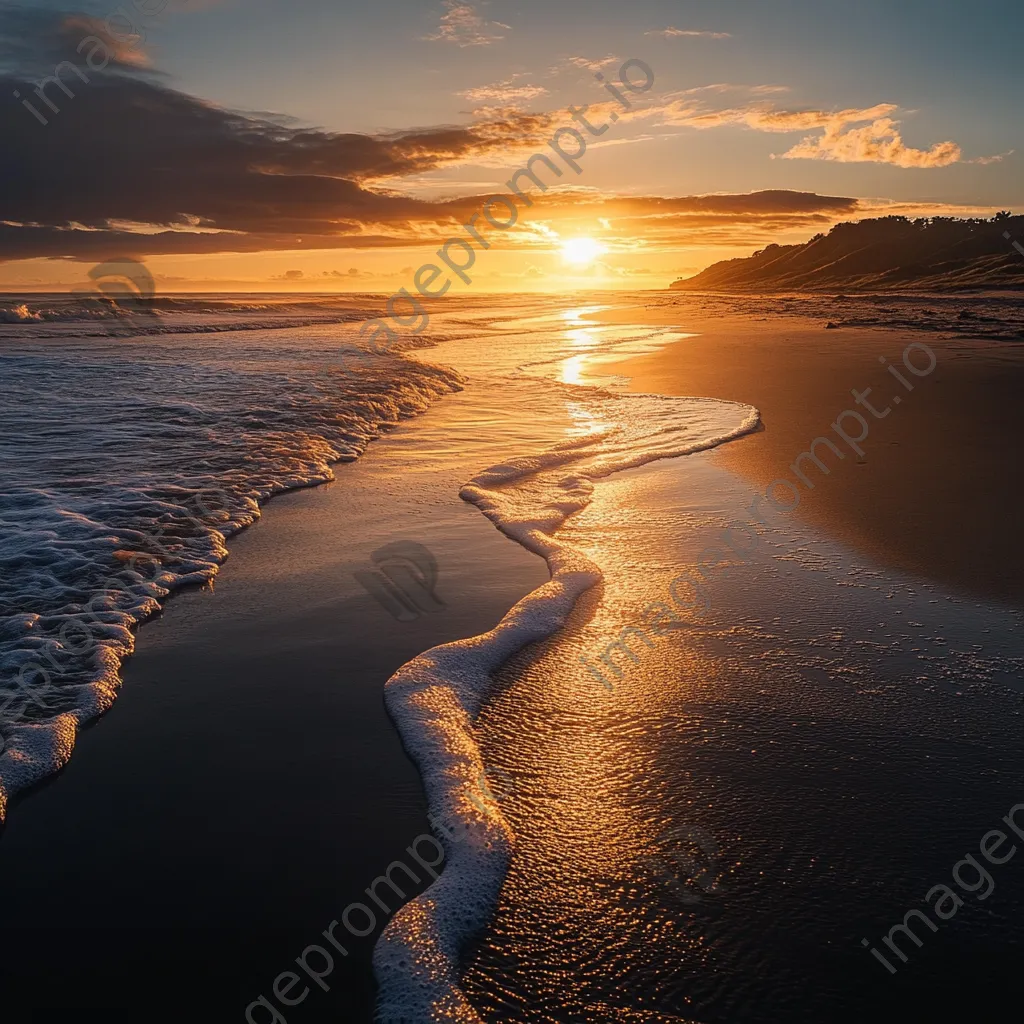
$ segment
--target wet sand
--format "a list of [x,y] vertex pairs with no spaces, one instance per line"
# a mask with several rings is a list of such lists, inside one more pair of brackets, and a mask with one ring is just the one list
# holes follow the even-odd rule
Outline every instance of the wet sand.
[[865,937],[887,953],[883,938],[938,882],[954,883],[950,870],[1024,795],[1020,722],[1021,612],[971,600],[880,565],[794,517],[768,513],[769,529],[748,554],[711,567],[701,588],[683,584],[750,499],[749,481],[721,466],[721,449],[643,466],[602,481],[590,505],[566,524],[561,535],[601,564],[605,582],[584,597],[564,630],[500,670],[494,696],[476,722],[486,763],[504,771],[501,806],[516,836],[515,854],[495,915],[462,982],[485,1022],[548,1024],[555,1021],[733,1024],[850,1024],[971,1020],[980,1006],[999,1006],[1018,988],[1024,874],[1018,858],[999,870],[993,895],[982,903],[968,893],[956,921],[938,922],[893,975],[860,944]]
[[[122,694],[110,713],[83,733],[68,768],[49,783],[13,802],[0,845],[0,877],[19,879],[0,902],[0,975],[7,1019],[57,1019],[41,1013],[100,1012],[107,1021],[245,1020],[245,1009],[285,971],[353,901],[368,902],[365,890],[396,859],[417,867],[405,852],[416,837],[427,832],[421,784],[383,707],[383,684],[400,665],[433,645],[489,630],[519,598],[549,578],[544,563],[500,535],[478,511],[457,498],[467,470],[438,473],[413,450],[412,437],[449,436],[458,394],[373,445],[358,463],[336,467],[337,483],[275,498],[258,524],[229,542],[231,554],[214,587],[173,597],[162,617],[140,629],[137,654],[126,664]],[[425,544],[437,557],[442,608],[408,623],[393,619],[353,578],[353,571],[371,568],[370,552],[399,538]],[[388,915],[379,912],[376,930],[360,940],[340,931],[351,954],[339,956],[326,993],[315,986],[288,1021],[371,1021],[374,992],[369,954]],[[407,896],[423,889],[397,874]],[[404,902],[383,888],[391,912]]]
[[[823,322],[797,318],[704,318],[679,309],[633,307],[596,316],[602,321],[668,324],[700,334],[655,353],[608,366],[608,371],[632,376],[631,391],[726,398],[752,404],[762,412],[764,431],[719,448],[714,459],[748,478],[760,491],[779,477],[798,483],[802,502],[796,512],[833,536],[887,564],[986,598],[1013,603],[1024,601],[1024,546],[1019,525],[1024,486],[1017,468],[1024,435],[1019,406],[1024,389],[1024,343],[947,339],[931,334],[865,329],[825,330]],[[806,462],[802,464],[816,487],[807,490],[790,467],[815,438],[827,435],[847,454],[843,462],[821,447],[831,472],[827,477]],[[862,412],[870,426],[862,458],[840,442],[831,426],[845,409]],[[915,378],[902,364],[903,349],[912,342],[923,342],[934,350],[939,363],[929,375]],[[876,410],[892,409],[882,420],[857,406],[851,391],[869,389]],[[915,388],[909,393],[878,358],[895,365]],[[925,352],[918,350],[910,355],[921,369],[928,365]],[[846,426],[855,437],[860,427],[849,417]],[[777,498],[788,503],[793,498],[780,486]]]

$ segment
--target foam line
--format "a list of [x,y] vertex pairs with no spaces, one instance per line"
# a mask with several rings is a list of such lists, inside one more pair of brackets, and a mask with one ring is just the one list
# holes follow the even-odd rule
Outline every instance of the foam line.
[[551,579],[515,605],[494,629],[479,636],[431,649],[400,668],[385,686],[385,704],[423,778],[431,821],[451,824],[434,828],[445,851],[445,866],[439,878],[421,895],[402,908],[386,927],[375,948],[373,963],[380,989],[376,1019],[391,1024],[401,1022],[454,1021],[483,1024],[459,986],[463,954],[492,918],[510,864],[515,837],[494,799],[481,801],[479,782],[485,769],[473,724],[492,690],[494,672],[514,653],[557,632],[566,622],[580,596],[604,578],[598,565],[555,535],[560,525],[590,502],[596,481],[625,469],[710,448],[755,430],[761,419],[753,407],[709,399],[684,399],[653,395],[617,395],[586,388],[609,429],[568,442],[534,456],[517,458],[483,472],[463,487],[461,497],[477,506],[502,532],[547,560]]

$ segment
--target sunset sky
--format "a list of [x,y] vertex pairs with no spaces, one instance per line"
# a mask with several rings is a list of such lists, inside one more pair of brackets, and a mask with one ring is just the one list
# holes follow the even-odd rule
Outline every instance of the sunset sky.
[[[942,0],[862,0],[856,5],[807,0],[586,0],[492,0],[488,3],[383,0],[357,5],[330,0],[169,0],[61,3],[39,0],[31,4],[0,3],[0,116],[5,144],[0,169],[0,289],[56,288],[80,282],[91,264],[122,254],[146,259],[161,289],[394,291],[496,193],[533,153],[545,152],[556,129],[574,125],[567,108],[589,106],[591,123],[609,127],[560,178],[540,170],[551,185],[507,232],[490,228],[464,291],[663,286],[723,258],[745,255],[770,242],[799,242],[839,221],[886,213],[975,215],[1023,208],[1021,7],[1001,0],[959,6]],[[656,81],[625,111],[594,77],[598,71],[615,83],[622,62],[632,57],[650,66]],[[49,85],[50,109],[32,90],[67,59],[90,79],[84,84],[67,65],[61,75],[74,98]]]

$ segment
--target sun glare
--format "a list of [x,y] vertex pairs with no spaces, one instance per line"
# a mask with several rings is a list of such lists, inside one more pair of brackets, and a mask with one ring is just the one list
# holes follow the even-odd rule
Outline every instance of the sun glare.
[[561,252],[565,262],[578,266],[584,266],[592,263],[606,251],[604,247],[592,238],[581,237],[568,239],[563,242]]

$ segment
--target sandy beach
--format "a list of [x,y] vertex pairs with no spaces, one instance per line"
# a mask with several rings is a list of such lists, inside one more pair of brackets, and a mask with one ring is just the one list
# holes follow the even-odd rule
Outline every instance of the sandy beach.
[[[466,957],[460,985],[488,1020],[676,1020],[695,999],[706,1022],[815,1020],[831,1006],[876,1017],[889,995],[855,943],[911,898],[998,805],[1011,804],[1015,737],[1019,547],[1009,508],[987,523],[981,495],[1014,496],[1013,476],[987,477],[1017,429],[991,389],[1019,382],[1018,345],[926,339],[939,362],[851,455],[807,492],[796,516],[768,510],[760,553],[711,575],[698,606],[658,637],[644,633],[645,604],[675,605],[674,574],[692,572],[726,526],[747,524],[750,496],[776,478],[853,403],[850,389],[881,388],[878,354],[894,362],[917,335],[885,330],[830,331],[796,318],[713,317],[697,303],[653,314],[630,302],[595,316],[582,298],[494,328],[487,313],[458,309],[453,339],[414,358],[457,367],[467,387],[383,436],[357,462],[335,466],[336,482],[275,498],[256,526],[230,540],[231,556],[212,587],[180,593],[140,635],[115,709],[84,733],[66,770],[14,802],[0,848],[0,870],[20,880],[0,909],[4,979],[31,1010],[103,1010],[106,1019],[176,1020],[197,1010],[183,976],[205,979],[200,1019],[270,1019],[275,981],[422,835],[430,834],[423,783],[383,705],[384,682],[428,647],[481,634],[550,578],[544,562],[500,534],[459,492],[480,471],[571,439],[571,451],[613,426],[602,452],[631,428],[631,394],[722,398],[760,408],[762,428],[718,447],[598,478],[591,502],[558,532],[605,577],[580,602],[565,629],[511,658],[473,728],[516,851],[492,924]],[[377,988],[370,957],[384,923],[425,886],[425,874],[395,897],[348,953],[288,1020],[372,1020]],[[354,576],[374,570],[373,553],[396,541],[424,546],[437,561],[439,607],[397,620]],[[988,947],[970,927],[903,989],[898,1006],[913,1007],[955,956],[1005,983],[1004,943],[1024,891],[1007,878]],[[712,857],[724,896],[678,911],[680,838]],[[561,456],[521,486],[522,515],[563,508],[572,479]],[[834,844],[836,822],[877,839],[870,855]],[[614,353],[649,348],[652,327],[695,334],[621,362]],[[578,382],[611,386],[589,406]],[[857,878],[878,877],[874,899],[863,901]],[[524,345],[536,346],[530,375],[519,370]],[[805,932],[833,951],[807,955]],[[935,513],[957,498],[963,521]],[[820,875],[818,856],[840,865],[838,875]],[[809,765],[822,784],[809,791],[800,780]],[[26,934],[56,951],[40,960]],[[972,553],[967,521],[987,545]]]
[[[698,334],[657,353],[608,367],[631,378],[631,391],[730,398],[759,408],[765,430],[719,449],[714,458],[762,489],[778,477],[797,479],[790,467],[818,436],[828,435],[848,456],[842,462],[824,451],[831,473],[825,477],[812,467],[813,491],[801,486],[801,504],[794,513],[885,563],[984,596],[1018,604],[1024,596],[1024,547],[1019,538],[1019,512],[1024,493],[1013,459],[1024,441],[1024,423],[1018,413],[1019,397],[1024,391],[1024,343],[955,339],[904,331],[825,329],[824,322],[798,317],[773,317],[761,321],[703,316],[689,301],[679,308],[623,309],[596,315],[603,322],[624,322],[641,317],[647,323],[672,326]],[[871,428],[861,457],[840,442],[830,427],[846,409],[862,412]],[[915,378],[901,363],[906,345],[922,341],[934,350],[939,364],[927,378]],[[877,420],[855,402],[851,391],[866,393],[878,411],[892,410]],[[909,393],[887,370],[894,363],[916,389]],[[928,363],[922,353],[911,353],[921,367]]]

